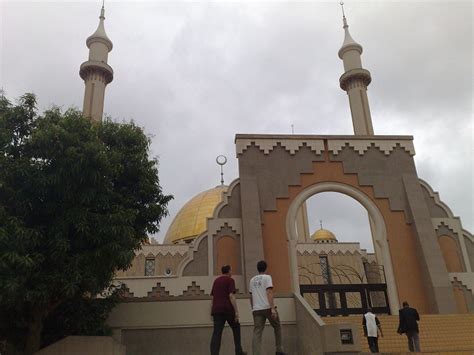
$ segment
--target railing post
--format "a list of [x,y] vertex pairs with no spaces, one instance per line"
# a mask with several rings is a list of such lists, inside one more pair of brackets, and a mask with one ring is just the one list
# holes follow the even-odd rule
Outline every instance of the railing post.
[[340,291],[339,293],[341,308],[342,311],[344,316],[346,316],[349,314],[347,304],[346,292],[344,291]]

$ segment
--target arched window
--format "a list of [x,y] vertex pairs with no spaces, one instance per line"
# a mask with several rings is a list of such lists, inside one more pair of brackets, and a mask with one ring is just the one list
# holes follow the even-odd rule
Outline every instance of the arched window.
[[145,276],[154,276],[155,274],[155,258],[146,258],[145,261]]
[[440,237],[439,236],[438,240],[442,253],[448,272],[464,272],[458,246],[457,241],[450,236],[444,235]]
[[236,239],[230,236],[223,236],[218,239],[216,246],[216,253],[215,274],[221,274],[221,267],[225,265],[230,265],[234,273],[238,272],[238,268],[239,248],[238,243]]

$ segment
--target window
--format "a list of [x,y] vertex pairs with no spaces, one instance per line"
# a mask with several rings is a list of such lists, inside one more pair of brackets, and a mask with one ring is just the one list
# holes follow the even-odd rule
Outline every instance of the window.
[[145,276],[153,276],[155,273],[155,259],[147,258],[145,261]]
[[331,284],[330,273],[329,271],[328,258],[327,256],[320,256],[319,258],[321,270],[321,272],[323,280],[323,284]]

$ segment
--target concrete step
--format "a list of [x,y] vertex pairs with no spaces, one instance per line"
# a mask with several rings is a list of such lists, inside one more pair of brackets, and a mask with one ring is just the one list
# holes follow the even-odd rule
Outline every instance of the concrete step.
[[[453,314],[449,315],[421,315],[420,328],[420,345],[422,350],[427,354],[439,354],[448,355],[455,354],[470,355],[474,354],[474,314]],[[379,315],[378,317],[381,323],[384,337],[379,338],[379,348],[383,354],[406,354],[408,348],[406,336],[397,334],[398,322],[398,316]],[[328,324],[349,322],[357,325],[361,339],[362,351],[369,353],[368,345],[364,337],[362,323],[362,316],[349,316],[347,317],[326,317],[322,319]]]

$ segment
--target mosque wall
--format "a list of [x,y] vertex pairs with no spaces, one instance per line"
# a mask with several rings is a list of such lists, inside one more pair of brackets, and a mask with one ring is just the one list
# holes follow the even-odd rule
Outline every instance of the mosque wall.
[[185,267],[182,274],[184,276],[202,276],[209,275],[208,262],[208,237],[206,236],[201,239],[197,238],[196,243],[200,243],[198,244],[197,249],[193,254],[193,258]]
[[328,258],[329,272],[332,284],[354,284],[367,283],[363,262],[361,255],[357,252],[353,253],[338,251],[326,254],[324,253],[319,254],[315,252],[310,253],[306,252],[300,253],[297,254],[299,276],[300,278],[300,284],[326,284],[322,277],[322,273],[320,261],[320,256],[324,256]]
[[366,283],[364,268],[361,257],[360,253],[346,253],[339,251],[335,253],[330,253],[328,256],[330,268],[332,282],[335,284],[349,284]]
[[305,251],[301,253],[299,251],[297,254],[298,265],[299,279],[300,284],[324,284],[324,281],[322,275],[321,265],[319,259],[319,255],[316,251],[310,252]]
[[431,196],[430,193],[426,187],[422,185],[423,192],[425,200],[430,212],[430,216],[433,218],[444,218],[448,217],[448,215],[445,210],[438,205],[435,200],[434,196]]
[[[276,291],[291,291],[289,274],[288,243],[286,232],[286,217],[290,203],[303,189],[313,184],[327,181],[343,183],[352,186],[366,194],[378,207],[385,221],[396,283],[400,299],[408,300],[424,313],[452,310],[454,303],[452,290],[445,265],[438,262],[443,259],[433,226],[425,223],[424,217],[430,213],[417,177],[412,156],[414,152],[411,137],[375,137],[371,140],[363,137],[322,137],[321,141],[330,152],[325,152],[325,146],[310,147],[297,141],[309,141],[308,136],[271,136],[270,142],[265,142],[265,136],[237,135],[236,142],[242,192],[246,183],[253,178],[253,184],[258,186],[258,194],[242,196],[243,215],[247,204],[257,197],[262,221],[261,231],[257,231],[258,225],[248,229],[251,235],[261,234],[264,255],[269,263],[269,272],[273,275]],[[417,200],[408,200],[406,191],[407,187],[422,197]],[[245,230],[244,239],[250,238]],[[319,137],[311,136],[312,141]]]
[[463,272],[465,271],[463,266],[462,257],[458,243],[457,239],[450,235],[442,235],[438,237],[438,242],[440,246],[442,252],[443,258],[447,268],[448,272]]
[[[165,277],[161,276],[149,277],[128,277],[116,278],[116,282],[122,283],[125,291],[125,298],[146,298],[150,300],[165,299],[173,299],[177,297],[196,297],[207,296],[210,294],[215,276],[212,275],[208,276],[175,276]],[[245,283],[242,276],[234,274],[233,278],[235,282],[238,294],[243,293],[245,289]]]
[[367,282],[368,283],[385,283],[386,281],[384,278],[383,270],[381,265],[378,265],[376,261],[371,259],[376,259],[374,258],[368,258],[365,260],[363,260],[364,264],[365,274]]
[[219,218],[241,218],[241,203],[240,184],[241,183],[236,182],[231,184],[228,191],[224,197],[224,203],[221,209],[218,211],[217,216]]
[[[404,212],[391,211],[388,199],[376,199],[372,187],[360,187],[379,207],[386,223],[387,235],[391,248],[392,260],[396,282],[400,299],[408,299],[424,313],[429,313],[426,291],[422,286],[423,282],[423,276],[414,244],[415,237],[411,228],[406,222]],[[281,255],[288,250],[285,222],[287,212],[292,199],[306,187],[312,184],[325,181],[336,181],[354,186],[359,187],[356,176],[343,173],[341,163],[313,163],[315,175],[303,175],[301,187],[289,187],[290,199],[277,198],[278,212],[264,212],[263,223],[263,235],[267,237],[264,246],[266,258],[273,261],[271,273],[280,275],[279,281],[282,287],[290,288],[289,277],[282,268],[283,261]],[[277,247],[275,242],[278,238],[279,242]],[[290,267],[286,263],[286,268]]]
[[[220,266],[230,263],[234,275],[241,276],[239,292],[245,292],[248,279],[256,273],[255,263],[264,257],[268,262],[277,292],[291,292],[286,221],[289,205],[298,194],[309,186],[327,181],[340,183],[355,187],[373,201],[383,216],[385,223],[399,299],[408,301],[424,313],[436,312],[439,301],[434,294],[451,294],[452,304],[461,309],[459,298],[465,294],[451,284],[447,272],[456,273],[465,271],[463,255],[473,255],[474,247],[469,237],[460,244],[458,231],[433,218],[433,224],[414,223],[422,216],[446,216],[446,211],[423,181],[420,188],[413,163],[411,138],[401,138],[401,142],[395,142],[392,137],[386,142],[380,137],[373,141],[324,138],[318,143],[311,141],[312,136],[294,136],[290,139],[265,139],[259,136],[255,141],[249,139],[243,143],[237,139],[240,175],[223,195],[223,200],[215,210],[214,217],[207,220],[207,230],[191,244],[146,246],[136,257],[130,270],[116,274],[120,278],[145,276],[148,261],[154,260],[154,275],[179,276],[180,280],[161,280],[153,285],[139,286],[136,281],[130,292],[137,298],[137,288],[150,297],[169,297],[170,288],[189,288],[182,292],[174,290],[173,295],[206,295],[214,277],[220,274]],[[298,253],[298,267],[300,271],[300,283],[323,283],[318,261],[320,251],[327,256],[331,270],[332,284],[371,282],[376,283],[383,282],[377,258],[357,248],[353,250],[341,243],[319,245],[322,250],[315,253],[310,250]],[[411,201],[406,189],[415,189],[415,194],[425,204]],[[195,282],[199,278],[208,281]]]
[[[211,314],[211,297],[178,298],[165,300],[159,302],[155,302],[148,300],[131,300],[119,303],[112,311],[106,323],[112,328],[114,338],[119,341],[127,347],[127,354],[159,354],[172,355],[203,354],[208,353],[210,337],[213,325]],[[275,302],[278,307],[284,335],[283,339],[285,350],[293,354],[297,354],[297,343],[303,341],[299,338],[296,328],[295,302],[292,295],[275,298]],[[253,326],[253,319],[249,301],[246,296],[237,296],[237,301],[241,325],[242,341],[244,349],[251,349]],[[234,350],[232,336],[222,336],[221,354],[231,354]],[[266,349],[274,349],[274,337],[270,325],[266,325],[269,329],[264,330],[263,343]],[[231,330],[224,330],[225,334]],[[179,342],[180,346],[176,347]]]
[[468,313],[468,309],[464,294],[463,289],[457,285],[453,285],[453,290],[456,303],[456,306],[459,313]]
[[137,252],[130,268],[124,271],[121,270],[116,272],[116,277],[136,277],[145,276],[145,266],[147,260],[152,261],[152,269],[153,271],[150,276],[155,275],[169,276],[178,274],[179,265],[186,257],[188,253],[189,247],[188,245],[145,245]]
[[470,263],[471,266],[474,266],[474,241],[470,238],[468,236],[464,236],[465,246],[466,244],[467,253]]
[[230,265],[232,269],[232,273],[236,275],[242,275],[241,258],[241,246],[240,235],[234,231],[228,225],[224,225],[217,233],[213,235],[213,247],[214,269],[214,275],[221,275],[221,267],[225,265]]

